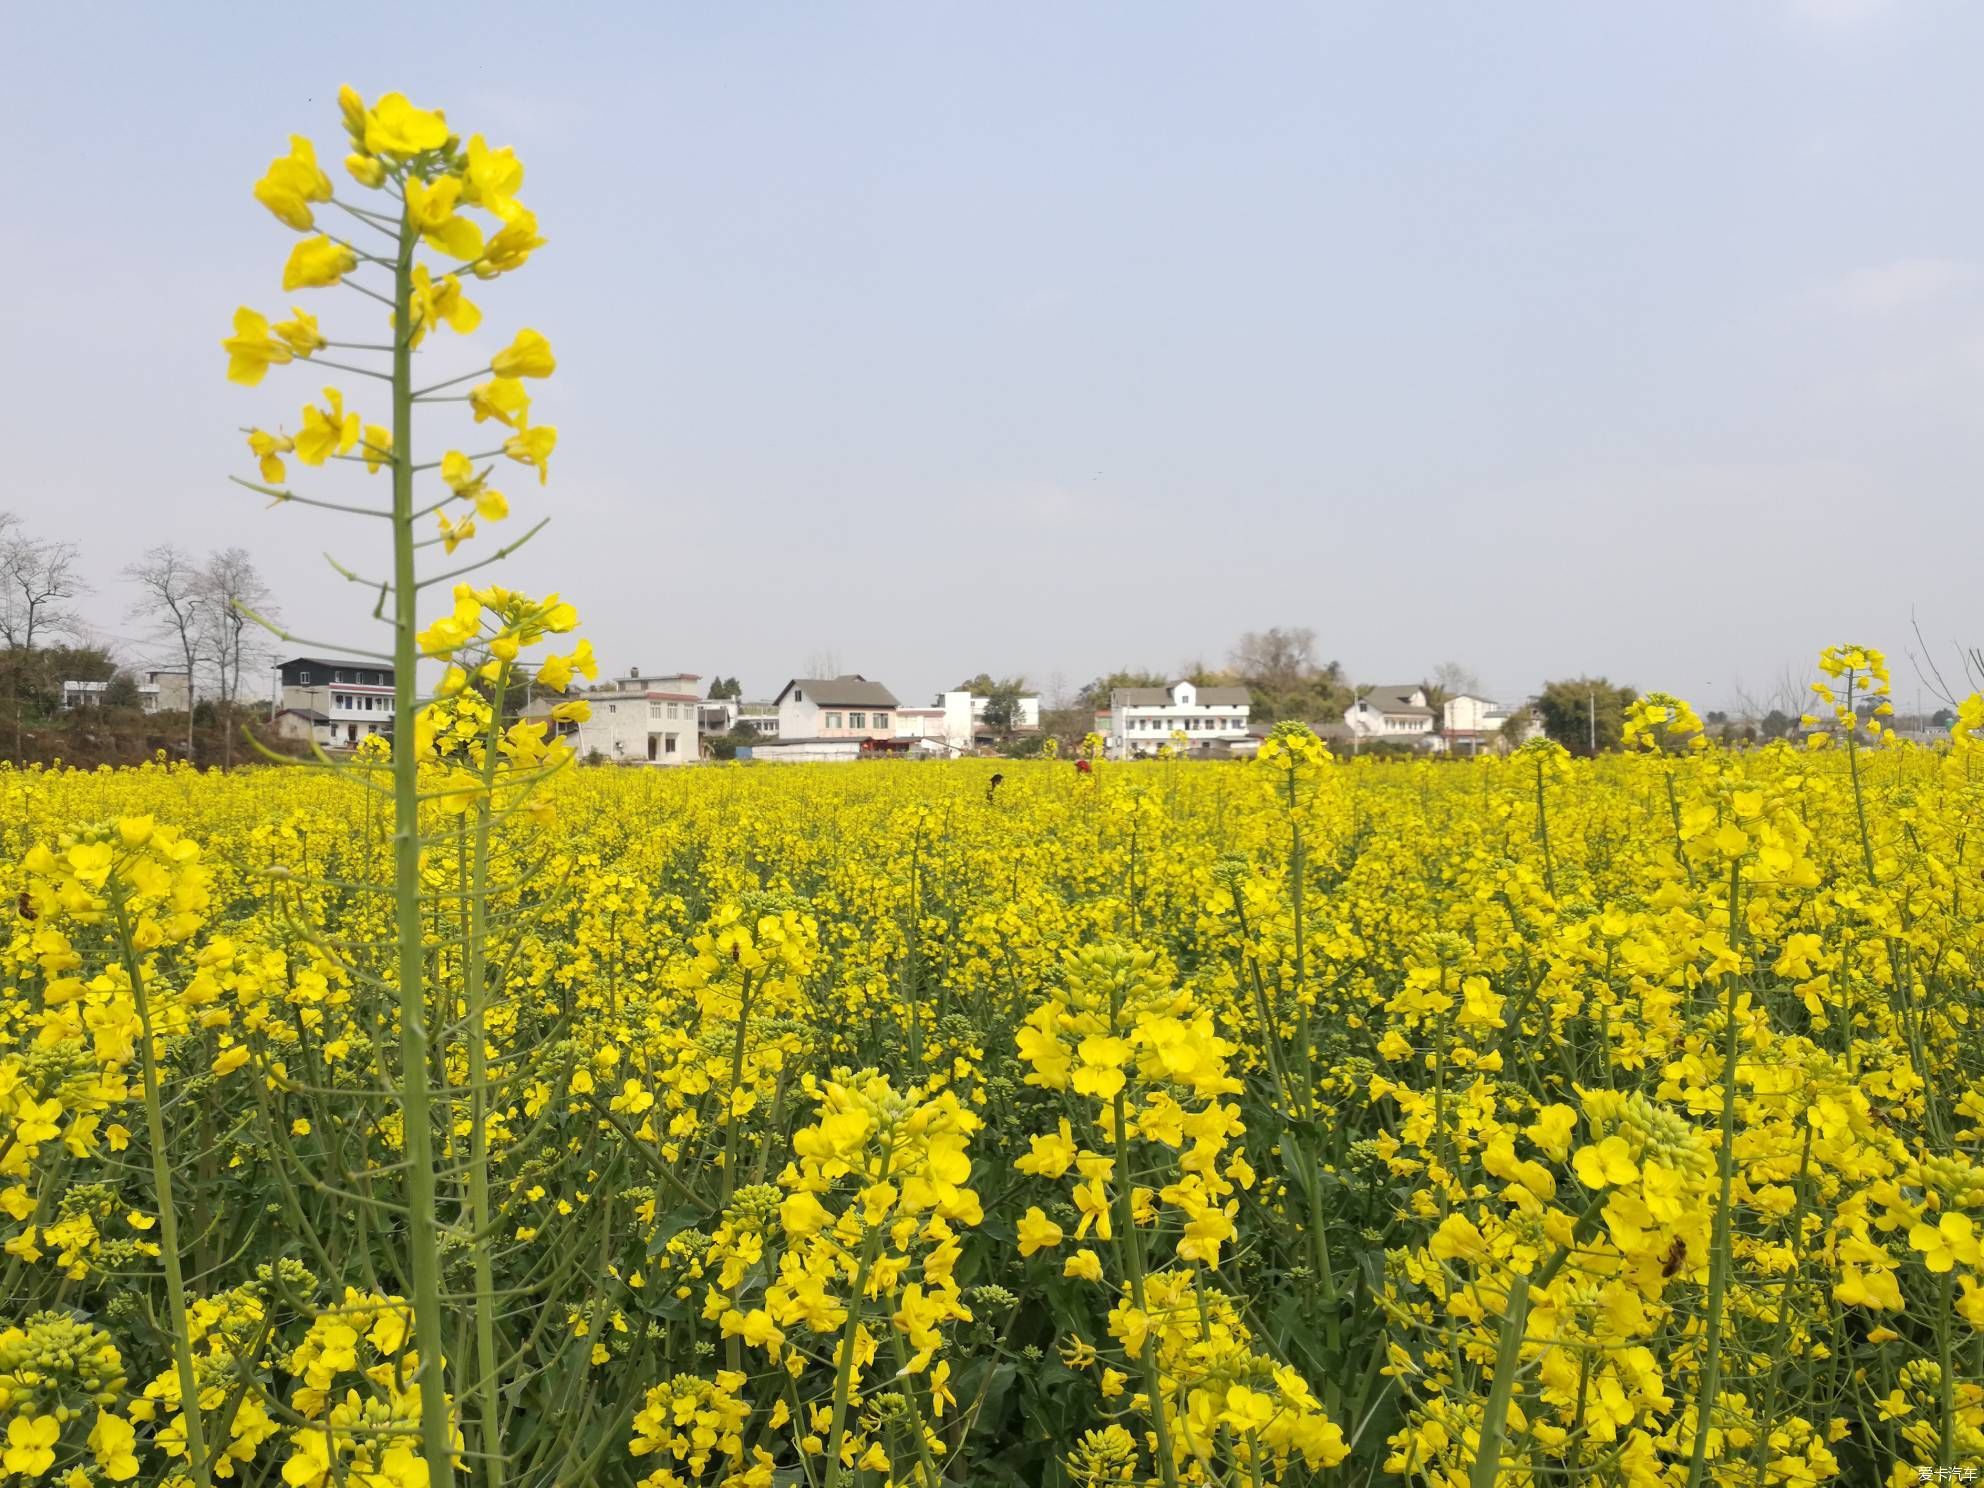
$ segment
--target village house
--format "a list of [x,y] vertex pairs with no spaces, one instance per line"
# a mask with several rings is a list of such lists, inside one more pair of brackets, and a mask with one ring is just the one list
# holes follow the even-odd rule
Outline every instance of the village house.
[[1457,754],[1467,755],[1502,751],[1540,733],[1540,727],[1527,708],[1514,708],[1477,695],[1462,693],[1446,700],[1442,710],[1442,737],[1445,748]]
[[279,738],[348,750],[374,734],[392,735],[395,673],[391,664],[347,658],[298,657],[277,664],[277,706],[272,722]]
[[830,679],[793,678],[777,695],[780,740],[860,739],[887,740],[895,738],[894,715],[898,706],[897,698],[884,686],[853,673]]
[[1419,684],[1376,685],[1365,690],[1346,711],[1344,720],[1358,741],[1390,740],[1420,747],[1438,748],[1441,740],[1435,728],[1439,717],[1429,704],[1424,687]]
[[[647,677],[636,668],[602,686],[581,694],[590,707],[590,717],[583,721],[563,721],[556,725],[558,733],[580,759],[622,764],[671,766],[696,762],[701,756],[699,675],[683,673]],[[546,717],[561,699],[538,699],[525,709],[525,717]]]
[[1112,757],[1125,758],[1154,754],[1159,747],[1174,743],[1173,734],[1184,734],[1187,749],[1204,751],[1216,746],[1230,747],[1248,740],[1251,696],[1245,687],[1201,687],[1184,679],[1162,687],[1113,689],[1109,708],[1096,714],[1095,725]]
[[193,694],[190,674],[183,669],[148,669],[137,689],[142,710],[148,714],[185,712],[192,706]]
[[777,695],[776,737],[739,751],[738,758],[762,762],[833,762],[909,752],[913,739],[897,735],[898,700],[885,686],[854,673],[830,678],[792,678]]

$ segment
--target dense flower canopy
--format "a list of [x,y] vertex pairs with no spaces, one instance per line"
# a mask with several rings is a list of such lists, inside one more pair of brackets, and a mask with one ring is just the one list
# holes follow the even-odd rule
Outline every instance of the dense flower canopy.
[[[989,764],[560,774],[542,787],[555,816],[505,816],[494,850],[525,865],[490,906],[512,929],[486,1054],[509,1075],[482,1107],[497,1203],[491,1277],[532,1304],[502,1322],[527,1401],[568,1387],[627,1408],[584,1415],[602,1484],[775,1483],[794,1470],[857,1480],[1323,1482],[1334,1467],[1441,1485],[1469,1479],[1505,1358],[1503,1480],[1685,1483],[1700,1438],[1705,1483],[1898,1482],[1984,1445],[1984,1394],[1968,1372],[1984,1322],[1984,1091],[1969,1053],[1984,925],[1970,881],[1984,795],[1984,701],[1965,704],[1950,747],[1696,748],[1677,699],[1641,711],[1654,743],[1594,764],[1538,749],[1470,764],[1340,764],[1296,730],[1254,765],[999,763],[1008,783],[988,797]],[[349,1173],[389,1174],[402,1149],[397,1108],[367,1091],[383,1008],[338,949],[378,927],[387,817],[353,818],[332,781],[282,772],[223,777],[157,770],[0,772],[14,917],[0,1008],[0,1233],[20,1298],[0,1342],[12,1474],[148,1482],[185,1447],[174,1369],[119,1296],[155,1262],[159,1232],[139,1174],[138,1026],[118,925],[136,932],[164,1078],[210,1114],[169,1133],[208,1257],[188,1318],[222,1456],[290,1483],[418,1481],[405,1293],[359,1207],[313,1198],[304,1178],[333,1149]],[[491,716],[464,687],[430,748],[470,779]],[[461,602],[523,633],[555,628],[557,605],[492,591]],[[446,885],[459,865],[436,847],[426,871]]]

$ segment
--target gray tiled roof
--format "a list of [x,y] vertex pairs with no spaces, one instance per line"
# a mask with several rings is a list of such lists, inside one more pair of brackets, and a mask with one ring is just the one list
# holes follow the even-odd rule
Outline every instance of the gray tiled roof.
[[[1171,701],[1170,689],[1165,687],[1114,688],[1110,695],[1111,707],[1140,706],[1168,706]],[[1249,690],[1243,687],[1201,687],[1196,690],[1197,703],[1208,706],[1229,706],[1248,705],[1252,702]]]
[[805,700],[827,707],[875,707],[888,709],[898,707],[898,699],[883,685],[855,674],[828,679],[796,678],[789,681],[777,698],[781,702],[786,694],[797,688]]

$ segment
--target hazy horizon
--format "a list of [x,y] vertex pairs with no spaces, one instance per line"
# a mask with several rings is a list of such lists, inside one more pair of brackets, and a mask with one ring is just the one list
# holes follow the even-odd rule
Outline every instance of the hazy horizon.
[[[333,373],[281,367],[254,391],[227,384],[219,345],[235,306],[302,304],[354,340],[377,330],[377,306],[329,290],[283,297],[278,275],[293,239],[249,194],[292,131],[339,158],[336,86],[401,91],[519,153],[547,246],[522,273],[479,288],[485,353],[524,325],[548,334],[561,362],[535,412],[562,431],[548,487],[510,475],[514,533],[546,512],[554,524],[497,577],[574,599],[606,668],[736,675],[757,699],[825,652],[912,702],[981,670],[1071,687],[1118,667],[1220,666],[1241,631],[1305,625],[1359,683],[1422,677],[1451,660],[1509,701],[1582,672],[1727,708],[1842,639],[1888,649],[1901,707],[1913,706],[1911,613],[1948,671],[1950,641],[1984,642],[1966,571],[1925,560],[1977,547],[1984,257],[1966,166],[1984,104],[1968,75],[1984,13],[1945,2],[1763,0],[1681,8],[1102,5],[1064,9],[590,7],[562,16],[491,3],[473,19],[360,5],[338,15],[73,5],[19,11],[0,129],[20,164],[1,237],[13,486],[0,508],[83,550],[93,628],[131,662],[149,655],[118,572],[156,542],[248,548],[300,634],[365,641],[367,604],[318,555],[376,567],[378,532],[294,507],[271,511],[225,478],[253,473],[239,427],[295,419]],[[363,478],[323,470],[307,489],[356,496]],[[445,342],[431,354],[447,376],[474,357]]]

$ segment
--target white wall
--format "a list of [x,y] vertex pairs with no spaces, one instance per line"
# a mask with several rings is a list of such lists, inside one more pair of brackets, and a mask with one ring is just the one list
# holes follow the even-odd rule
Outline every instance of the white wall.
[[820,706],[809,696],[797,700],[791,691],[786,691],[778,702],[779,734],[781,739],[808,739],[817,737],[820,729]]

